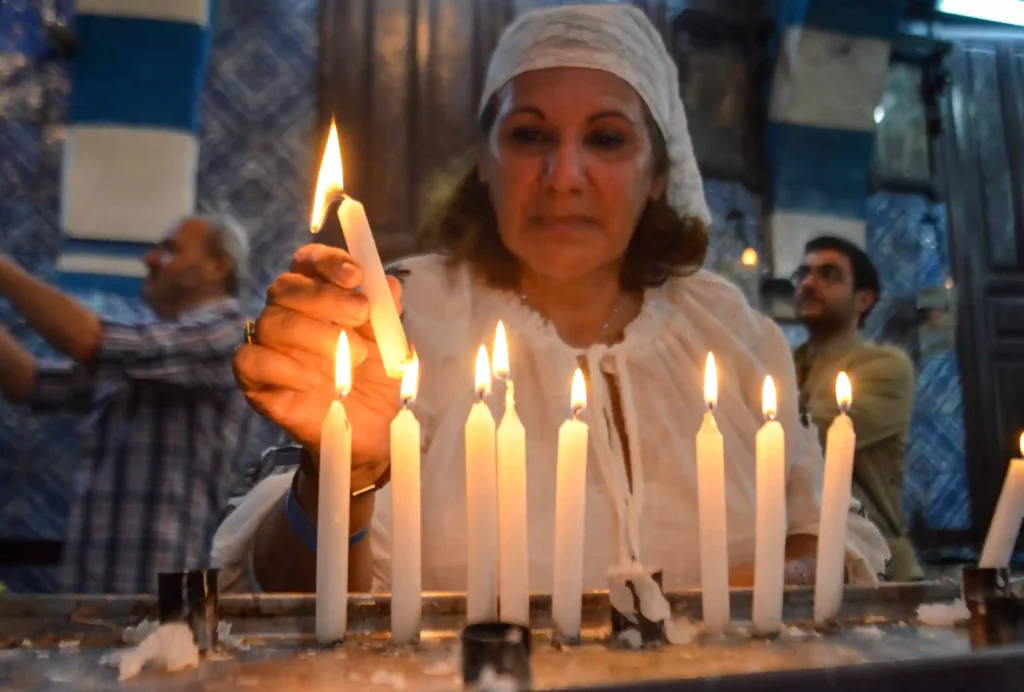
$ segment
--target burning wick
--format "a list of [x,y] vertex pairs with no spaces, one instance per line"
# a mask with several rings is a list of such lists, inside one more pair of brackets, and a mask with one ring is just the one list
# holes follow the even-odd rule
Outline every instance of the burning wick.
[[310,229],[312,233],[317,233],[323,229],[332,204],[344,202],[345,197],[339,138],[335,122],[332,117],[328,138],[314,195]]
[[414,352],[411,360],[403,373],[401,384],[401,403],[403,409],[409,409],[414,401],[418,387],[419,369],[418,357]]
[[486,347],[481,345],[479,349],[476,364],[475,382],[478,399],[479,402],[483,402],[485,398],[490,392],[490,369],[488,356]]
[[704,386],[704,395],[707,406],[707,411],[713,414],[717,401],[718,392],[717,371],[715,359],[712,353],[709,353],[706,362]]
[[584,379],[581,370],[577,369],[573,377],[571,388],[571,418],[575,421],[586,406],[586,392]]
[[837,402],[840,410],[844,415],[848,415],[852,404],[852,385],[848,375],[844,372],[840,372],[837,377],[836,386]]

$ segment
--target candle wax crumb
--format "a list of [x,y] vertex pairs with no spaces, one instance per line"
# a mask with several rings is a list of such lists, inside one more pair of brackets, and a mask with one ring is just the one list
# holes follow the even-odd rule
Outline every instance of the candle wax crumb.
[[884,632],[876,626],[873,625],[869,626],[860,626],[853,629],[854,633],[860,636],[873,639],[879,639],[884,636]]

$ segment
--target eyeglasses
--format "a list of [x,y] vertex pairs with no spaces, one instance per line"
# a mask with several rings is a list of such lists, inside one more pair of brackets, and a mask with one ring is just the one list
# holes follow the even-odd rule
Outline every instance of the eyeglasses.
[[809,278],[814,278],[816,281],[827,284],[839,284],[844,283],[848,280],[840,266],[833,264],[825,264],[814,266],[803,264],[791,275],[791,280],[794,286],[798,287]]

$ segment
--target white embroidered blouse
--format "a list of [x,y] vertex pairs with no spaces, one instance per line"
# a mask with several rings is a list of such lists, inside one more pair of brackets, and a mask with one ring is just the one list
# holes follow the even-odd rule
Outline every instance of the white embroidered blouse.
[[[587,479],[584,586],[589,589],[607,588],[606,570],[636,554],[644,565],[662,567],[666,591],[700,586],[695,437],[705,411],[703,376],[707,353],[714,352],[719,374],[719,398],[715,413],[725,446],[729,569],[753,562],[755,526],[755,434],[762,424],[761,399],[764,376],[771,375],[779,388],[778,417],[786,433],[788,533],[817,534],[823,461],[816,431],[803,428],[798,418],[794,364],[784,334],[771,320],[750,308],[737,288],[706,270],[646,291],[641,311],[618,344],[581,350],[566,346],[552,327],[511,293],[491,289],[473,280],[467,269],[446,270],[440,257],[431,255],[407,259],[403,296],[405,328],[420,357],[420,387],[415,409],[423,430],[422,481],[422,562],[424,590],[464,590],[467,579],[464,426],[474,395],[474,364],[479,345],[491,345],[498,319],[506,325],[517,410],[527,433],[529,577],[531,591],[550,591],[552,581],[557,431],[569,412],[571,378],[581,358],[590,372],[587,408],[581,417],[590,427]],[[290,475],[269,477],[252,490],[219,529],[212,557],[228,583],[251,581],[251,541],[259,523],[289,487]],[[847,541],[847,569],[852,583],[872,583],[884,572],[889,549],[877,529],[865,518],[851,513]],[[390,495],[386,487],[378,496],[371,530],[375,591],[387,591],[390,580]],[[605,372],[618,389],[626,440],[619,439],[606,379],[592,375]],[[504,384],[497,381],[488,402],[498,422],[505,407]],[[632,471],[632,493],[626,477],[625,444]]]

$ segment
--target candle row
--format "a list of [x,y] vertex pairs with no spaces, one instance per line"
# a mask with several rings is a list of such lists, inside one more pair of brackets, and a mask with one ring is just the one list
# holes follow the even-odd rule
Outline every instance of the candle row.
[[[753,629],[762,634],[776,633],[781,628],[787,535],[785,433],[777,418],[777,391],[769,375],[764,382],[762,397],[764,423],[755,436],[756,501],[754,581],[752,619]],[[705,370],[704,390],[707,410],[696,438],[702,605],[705,628],[710,635],[723,634],[730,621],[727,510],[724,468],[724,441],[715,421],[714,410],[717,400],[717,370],[713,354],[709,354]],[[842,601],[847,520],[850,506],[855,435],[848,413],[852,400],[851,384],[846,373],[839,373],[836,387],[840,412],[830,427],[827,436],[825,460],[825,479],[819,533],[815,582],[814,617],[820,622],[836,617]]]
[[[506,383],[506,403],[504,415],[497,428],[484,399],[490,394],[491,375],[485,346],[479,348],[476,366],[476,402],[472,406],[465,427],[465,455],[467,486],[467,623],[499,621],[529,626],[529,606],[527,514],[526,434],[515,408],[514,384],[510,372],[506,334],[503,324],[498,322],[493,351],[493,377]],[[581,622],[588,427],[578,418],[585,405],[586,393],[581,371],[575,371],[571,392],[571,417],[559,429],[557,454],[554,575],[552,595],[552,618],[558,635],[571,639],[578,637]]]
[[[529,625],[526,450],[525,430],[517,415],[504,326],[499,322],[496,332],[492,373],[485,346],[479,349],[476,364],[476,401],[471,407],[465,426],[467,530],[467,622],[498,621]],[[351,430],[341,401],[351,387],[347,337],[341,333],[336,364],[337,397],[324,421],[321,439],[320,513],[317,540],[317,639],[324,643],[342,639],[346,628],[351,447]],[[397,643],[411,643],[419,637],[422,593],[421,536],[420,424],[410,408],[417,394],[419,369],[415,357],[402,376],[401,409],[391,425],[392,539],[392,639]],[[559,429],[557,454],[554,574],[552,594],[552,618],[557,636],[571,641],[579,637],[581,620],[588,428],[579,416],[587,401],[582,371],[576,370],[572,383],[570,416]],[[778,631],[781,621],[786,533],[785,433],[777,419],[775,383],[767,376],[763,392],[764,424],[756,436],[756,527],[753,611],[753,627],[764,634]],[[717,372],[713,355],[709,354],[705,371],[706,414],[696,437],[701,582],[705,628],[711,635],[723,632],[730,622],[727,512],[723,437],[716,424]],[[827,434],[825,477],[818,546],[814,612],[819,622],[836,616],[842,601],[846,526],[850,501],[855,433],[847,412],[852,398],[849,378],[841,372],[836,382],[840,411]],[[491,377],[505,381],[507,407],[497,428],[485,400],[491,391]]]

